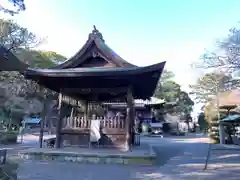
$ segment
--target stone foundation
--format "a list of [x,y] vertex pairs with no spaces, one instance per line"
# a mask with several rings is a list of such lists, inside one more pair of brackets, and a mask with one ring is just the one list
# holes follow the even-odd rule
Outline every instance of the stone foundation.
[[81,152],[66,150],[61,150],[51,149],[53,150],[45,149],[27,149],[29,150],[20,151],[18,155],[19,155],[19,157],[23,159],[38,160],[44,160],[65,161],[79,163],[101,164],[126,164],[147,165],[154,165],[155,163],[156,155],[154,154],[150,154],[148,150],[142,151],[138,151],[138,149],[135,153],[134,151],[124,153],[122,152],[116,152],[101,150],[97,151],[89,149],[89,150],[84,153],[85,152]]
[[[62,147],[88,147],[90,146],[89,141],[90,139],[88,134],[62,134],[61,137],[61,141]],[[122,150],[128,149],[128,146],[126,146],[126,136],[125,134],[111,135],[105,134],[107,135],[102,136],[100,140],[99,141],[99,146],[107,148],[114,148]]]

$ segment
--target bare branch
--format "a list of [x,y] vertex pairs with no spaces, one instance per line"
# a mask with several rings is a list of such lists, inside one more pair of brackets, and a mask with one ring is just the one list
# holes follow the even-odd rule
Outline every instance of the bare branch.
[[16,23],[13,21],[8,20],[0,19],[0,44],[10,51],[16,51],[19,49],[31,49],[36,47],[43,42],[44,39],[42,38],[37,38],[35,34],[31,32],[30,33],[27,29],[20,26]]
[[233,28],[229,30],[229,33],[227,37],[216,42],[216,50],[214,51],[207,51],[200,57],[199,61],[192,63],[192,67],[196,68],[221,69],[231,73],[231,72],[238,71],[240,67],[240,29],[238,28]]
[[13,15],[18,14],[20,12],[25,10],[26,8],[24,1],[25,0],[8,0],[9,3],[12,4],[12,8],[11,9],[7,7],[4,7],[4,6],[0,4],[0,11],[4,12],[5,13],[9,13],[7,14]]
[[230,75],[225,74],[225,72],[212,72],[214,73],[210,73],[206,74],[198,79],[196,84],[192,85],[190,85],[191,90],[192,90],[191,94],[194,95],[196,101],[203,103],[209,102],[215,98],[218,92],[223,92],[228,91],[235,88],[239,86],[239,80],[235,80],[231,78],[233,77]]

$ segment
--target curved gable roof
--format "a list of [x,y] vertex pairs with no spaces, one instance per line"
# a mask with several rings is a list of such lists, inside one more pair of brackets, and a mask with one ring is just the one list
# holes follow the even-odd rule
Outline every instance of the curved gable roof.
[[[165,66],[165,62],[164,62],[145,67],[123,68],[79,68],[57,69],[32,69],[28,68],[25,72],[25,77],[33,80],[44,86],[57,92],[61,92],[70,96],[81,99],[86,99],[92,101],[96,101],[95,97],[100,101],[105,101],[125,96],[126,88],[131,87],[133,92],[133,97],[136,99],[146,99],[150,98],[153,94],[155,90],[158,81]],[[116,93],[114,92],[121,91],[121,88],[125,89],[121,92]],[[143,87],[142,82],[145,82]]]
[[60,69],[73,68],[82,64],[85,62],[86,58],[83,57],[84,55],[87,51],[91,51],[91,47],[94,45],[95,45],[97,49],[97,53],[99,53],[103,56],[105,60],[116,65],[117,67],[124,68],[129,68],[138,67],[128,62],[122,58],[109,47],[105,42],[101,33],[97,30],[95,26],[94,27],[93,32],[89,34],[89,37],[87,41],[79,51],[73,56],[65,62],[61,64],[54,67],[54,69]]

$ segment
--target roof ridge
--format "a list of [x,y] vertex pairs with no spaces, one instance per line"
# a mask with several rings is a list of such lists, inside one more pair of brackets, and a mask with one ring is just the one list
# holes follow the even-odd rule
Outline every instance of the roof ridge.
[[[86,53],[93,43],[94,43],[100,55],[102,55],[105,60],[114,64],[118,67],[125,68],[133,67],[137,67],[137,66],[132,64],[125,60],[121,57],[115,52],[106,44],[102,34],[96,27],[97,26],[93,25],[93,29],[91,33],[89,35],[87,40],[80,50],[76,51],[78,52],[66,61],[54,67],[54,69],[62,69],[67,68],[76,67],[76,63],[77,64],[81,65],[84,61],[85,63],[86,58],[83,58],[84,54]],[[91,50],[89,51],[94,51],[91,53],[94,53],[95,50]]]
[[93,29],[91,33],[90,32],[88,40],[94,40],[99,39],[103,41],[104,43],[105,41],[103,38],[103,36],[101,32],[97,29],[95,25],[93,25]]

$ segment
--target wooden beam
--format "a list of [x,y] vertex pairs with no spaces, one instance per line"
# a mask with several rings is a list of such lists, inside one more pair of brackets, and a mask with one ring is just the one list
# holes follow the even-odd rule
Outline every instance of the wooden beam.
[[62,119],[61,115],[62,115],[61,111],[62,101],[62,94],[60,91],[58,98],[58,108],[59,118],[57,123],[56,132],[56,148],[60,148],[61,146],[61,133],[62,123]]
[[[78,88],[77,91],[78,93],[82,94],[97,93],[95,94],[103,93],[107,93],[114,94],[123,93],[127,92],[128,88],[126,87],[115,87],[111,88]],[[71,94],[72,92],[76,92],[76,88],[65,88],[63,89],[62,89],[64,93],[68,94],[69,93]]]

